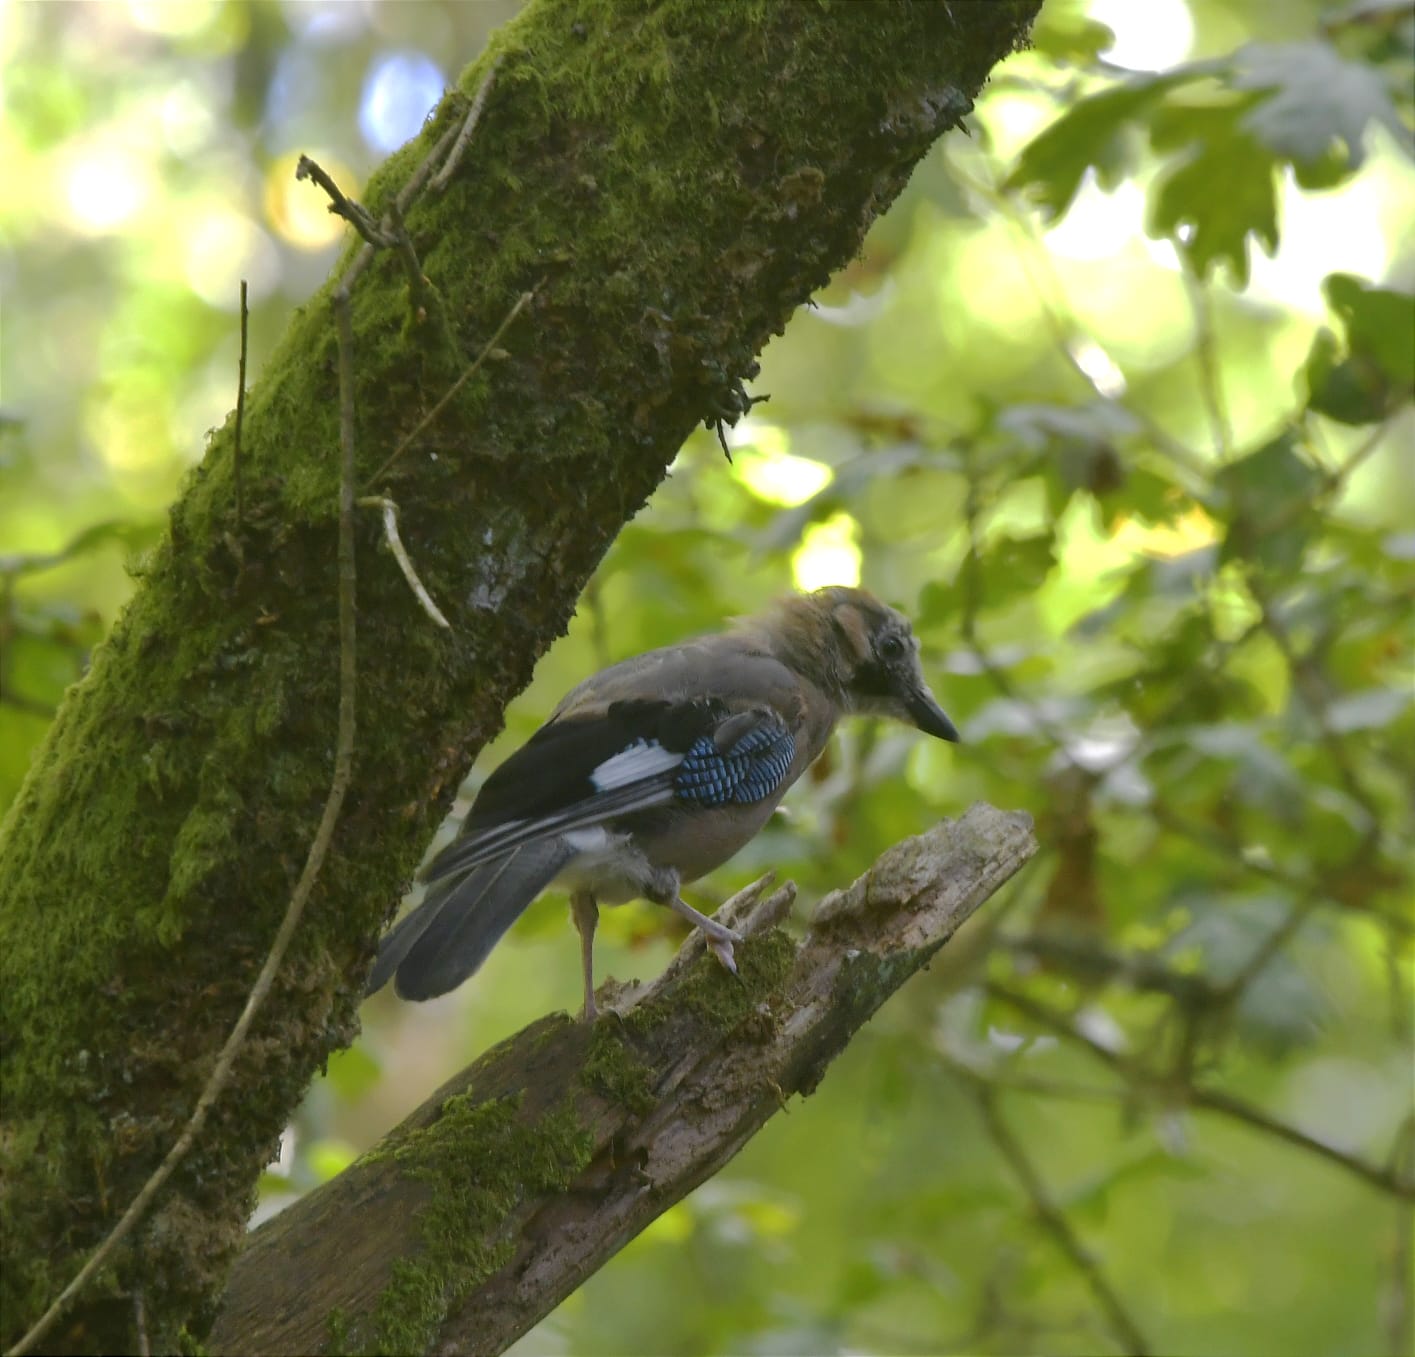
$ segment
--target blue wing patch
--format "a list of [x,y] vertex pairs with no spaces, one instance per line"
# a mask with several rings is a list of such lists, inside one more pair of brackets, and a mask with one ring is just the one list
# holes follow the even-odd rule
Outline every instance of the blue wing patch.
[[780,722],[773,721],[754,727],[726,749],[718,749],[712,734],[702,735],[691,744],[674,777],[674,790],[679,799],[707,807],[753,803],[771,795],[781,785],[795,757],[795,744],[791,732]]

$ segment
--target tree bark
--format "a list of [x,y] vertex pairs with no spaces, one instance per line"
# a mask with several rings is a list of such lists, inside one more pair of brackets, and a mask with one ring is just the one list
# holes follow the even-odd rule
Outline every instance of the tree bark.
[[723,1166],[796,1093],[812,1093],[829,1063],[892,992],[928,962],[967,917],[1032,855],[1036,846],[1029,818],[976,804],[963,818],[890,848],[855,884],[822,900],[800,945],[779,929],[795,890],[749,888],[718,912],[748,934],[739,985],[705,951],[696,934],[658,981],[619,993],[615,1010],[590,1027],[555,1014],[511,1037],[443,1087],[370,1154],[257,1230],[237,1261],[209,1346],[219,1354],[287,1354],[338,1351],[500,1353],[660,1214]]
[[[425,191],[406,218],[425,284],[412,290],[397,251],[384,251],[353,294],[359,476],[367,479],[458,381],[521,292],[535,294],[488,362],[369,491],[392,495],[423,580],[453,622],[450,634],[431,625],[384,550],[375,513],[358,522],[358,729],[354,777],[320,881],[276,986],[207,1130],[140,1230],[46,1345],[65,1352],[134,1350],[133,1293],[141,1288],[150,1342],[159,1351],[206,1330],[245,1225],[258,1175],[315,1070],[357,1032],[357,1001],[374,939],[466,769],[571,613],[580,589],[623,522],[644,502],[694,423],[739,412],[755,352],[858,246],[933,141],[960,118],[996,61],[1020,44],[1038,3],[706,6],[695,0],[533,0],[443,101],[423,134],[375,175],[363,199],[378,217],[441,135],[459,123],[493,59],[498,73],[470,146],[444,192]],[[246,401],[239,469],[229,419],[172,510],[168,536],[142,568],[138,592],[62,708],[0,833],[0,989],[5,1040],[0,1335],[10,1345],[74,1274],[178,1136],[284,913],[329,788],[338,692],[336,578],[338,389],[329,286],[293,322]]]

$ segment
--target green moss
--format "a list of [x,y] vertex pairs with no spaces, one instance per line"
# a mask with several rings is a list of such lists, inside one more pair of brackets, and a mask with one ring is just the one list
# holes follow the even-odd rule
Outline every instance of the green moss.
[[610,1018],[596,1024],[591,1037],[590,1048],[580,1076],[585,1085],[598,1094],[640,1116],[655,1106],[651,1069],[626,1046],[617,1022]]
[[[400,1259],[393,1263],[390,1280],[379,1297],[374,1312],[377,1340],[374,1351],[398,1353],[415,1353],[427,1350],[447,1309],[447,1292],[442,1274],[460,1270],[460,1260],[444,1269],[430,1267],[423,1261]],[[476,1266],[489,1262],[488,1257],[477,1258]]]
[[763,1000],[782,985],[796,958],[796,945],[783,930],[775,929],[749,938],[734,949],[739,973],[735,977],[707,954],[668,993],[637,1006],[625,1019],[631,1030],[647,1034],[678,1011],[686,1009],[724,1033],[735,1029],[754,1014]]
[[177,1339],[177,1350],[182,1357],[211,1357],[210,1349],[184,1326],[179,1331]]
[[433,1125],[407,1133],[385,1151],[412,1177],[429,1185],[428,1201],[416,1215],[423,1249],[417,1257],[400,1260],[374,1308],[373,1320],[378,1351],[413,1352],[426,1350],[448,1313],[472,1290],[510,1260],[515,1240],[503,1236],[504,1225],[524,1199],[565,1188],[590,1160],[594,1143],[570,1106],[553,1109],[534,1121],[522,1121],[519,1094],[480,1103],[472,1093],[449,1097]]
[[343,1354],[351,1351],[351,1335],[352,1329],[350,1317],[343,1306],[335,1306],[326,1316],[326,1340],[323,1351],[328,1354]]
[[[446,192],[424,194],[407,223],[441,304],[425,324],[410,316],[407,281],[395,257],[376,259],[353,296],[359,474],[368,476],[442,396],[526,288],[538,295],[500,342],[508,354],[472,380],[387,477],[420,572],[454,616],[451,635],[427,624],[380,543],[376,516],[358,519],[358,743],[354,780],[331,852],[269,1004],[214,1123],[166,1191],[202,1205],[159,1238],[135,1231],[114,1265],[112,1294],[148,1275],[182,1279],[148,1303],[155,1333],[207,1313],[223,1282],[265,1154],[328,1053],[354,1031],[359,960],[474,755],[492,734],[627,515],[648,498],[688,431],[732,399],[764,340],[858,247],[864,225],[892,199],[939,128],[919,94],[946,79],[975,90],[1002,47],[966,34],[1006,26],[1006,6],[975,6],[954,22],[941,6],[838,7],[824,23],[815,7],[761,3],[725,10],[691,0],[536,0],[505,26],[420,137],[374,175],[365,198],[384,204],[441,133],[458,121],[493,57],[503,58],[479,131]],[[1,1050],[8,1134],[44,1149],[45,1173],[5,1173],[0,1331],[15,1337],[72,1274],[177,1137],[278,926],[328,793],[337,714],[336,498],[339,402],[328,287],[297,313],[248,395],[242,438],[243,519],[234,517],[232,420],[214,434],[143,573],[142,587],[58,715],[0,831],[0,1027],[26,1036]],[[743,986],[707,960],[691,977],[686,1000],[723,1029],[742,1021],[785,952],[768,939],[742,947]],[[131,1338],[97,1289],[74,1313],[90,1351],[117,1351]],[[623,1067],[600,1072],[624,1097],[636,1096]],[[464,1258],[438,1277],[476,1271]]]

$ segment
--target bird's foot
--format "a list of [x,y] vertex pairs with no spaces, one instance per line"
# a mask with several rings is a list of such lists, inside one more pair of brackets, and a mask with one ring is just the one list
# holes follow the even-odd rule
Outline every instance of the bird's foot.
[[586,1025],[592,1025],[602,1017],[610,1017],[623,1027],[625,1022],[624,1014],[617,1008],[607,1005],[602,1007],[598,1004],[592,991],[587,990],[579,1020]]
[[727,953],[731,956],[731,944],[744,941],[744,935],[699,912],[677,896],[667,902],[668,907],[699,929],[710,944],[727,944]]
[[740,976],[734,955],[733,942],[741,940],[740,936],[719,939],[707,936],[705,940],[708,947],[727,971],[740,980]]
[[659,901],[689,922],[701,932],[707,946],[728,972],[740,979],[734,953],[734,944],[744,942],[744,935],[693,908],[675,893]]

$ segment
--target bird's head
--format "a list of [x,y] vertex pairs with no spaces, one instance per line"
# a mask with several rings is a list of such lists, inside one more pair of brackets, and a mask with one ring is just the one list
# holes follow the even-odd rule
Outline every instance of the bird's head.
[[931,692],[921,669],[918,644],[908,619],[861,588],[832,586],[784,600],[775,619],[774,633],[798,671],[835,694],[847,712],[887,715],[939,738],[957,742],[958,732]]

